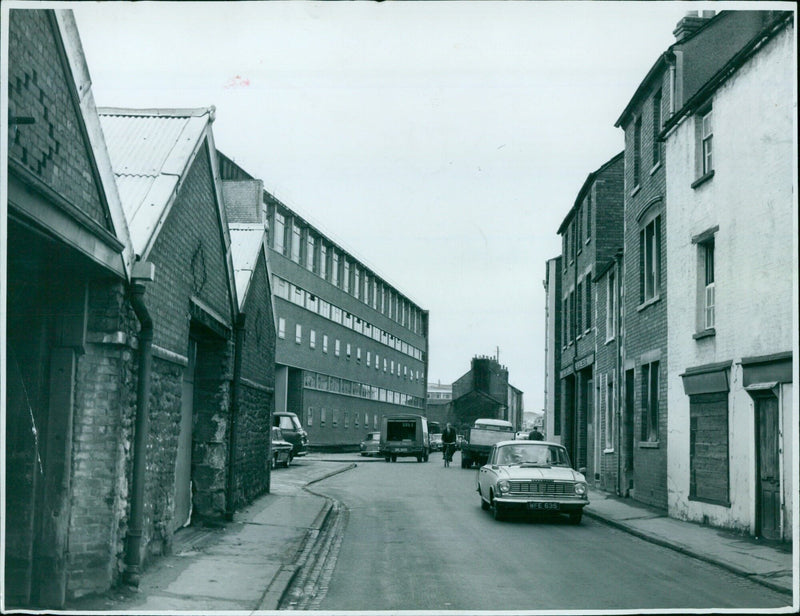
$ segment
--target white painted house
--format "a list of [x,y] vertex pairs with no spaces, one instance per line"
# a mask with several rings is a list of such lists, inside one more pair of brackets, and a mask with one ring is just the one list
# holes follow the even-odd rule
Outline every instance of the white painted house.
[[797,249],[797,195],[794,139],[796,135],[796,52],[792,14],[773,13],[774,19],[665,124],[667,183],[667,257],[669,354],[668,359],[668,504],[670,516],[733,529],[769,539],[791,540],[797,461],[793,454],[798,422],[793,394],[796,303]]

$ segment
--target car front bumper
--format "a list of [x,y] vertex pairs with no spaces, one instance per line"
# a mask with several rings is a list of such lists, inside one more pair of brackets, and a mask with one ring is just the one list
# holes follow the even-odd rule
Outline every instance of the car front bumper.
[[494,501],[505,509],[527,510],[533,512],[546,513],[571,512],[580,510],[584,507],[589,504],[588,499],[571,498],[538,499],[500,496],[502,497],[495,497]]

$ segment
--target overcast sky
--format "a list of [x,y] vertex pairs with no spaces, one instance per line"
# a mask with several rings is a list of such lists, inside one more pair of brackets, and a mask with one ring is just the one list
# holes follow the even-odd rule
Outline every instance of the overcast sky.
[[542,409],[544,396],[545,261],[560,254],[559,226],[587,175],[623,149],[623,133],[613,125],[657,56],[673,42],[673,28],[686,10],[717,9],[724,3],[556,2],[258,2],[254,3],[89,3],[73,5],[98,105],[129,107],[217,107],[213,134],[218,148],[263,182],[267,190],[333,238],[430,313],[430,380],[450,383],[467,371],[473,355],[495,355],[509,368],[511,383],[524,391],[526,410]]

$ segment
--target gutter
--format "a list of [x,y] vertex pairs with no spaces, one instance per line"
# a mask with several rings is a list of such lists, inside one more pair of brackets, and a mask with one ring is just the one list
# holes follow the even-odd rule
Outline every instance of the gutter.
[[225,518],[232,522],[235,511],[235,487],[236,475],[235,468],[236,434],[239,401],[241,397],[241,373],[245,324],[245,314],[239,314],[234,325],[235,346],[234,355],[233,380],[230,406],[229,423],[228,457]]
[[[144,492],[146,476],[146,450],[149,431],[149,404],[152,364],[153,321],[144,302],[146,287],[143,282],[133,282],[131,288],[131,303],[136,316],[140,323],[139,342],[139,362],[133,456],[132,494],[129,527],[126,539],[124,582],[138,588],[140,577],[142,558],[142,534],[144,514]],[[152,281],[152,266],[149,274]]]

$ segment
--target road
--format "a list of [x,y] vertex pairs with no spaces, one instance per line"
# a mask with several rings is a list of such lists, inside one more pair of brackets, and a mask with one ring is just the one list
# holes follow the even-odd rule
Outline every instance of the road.
[[477,471],[460,469],[458,453],[451,468],[443,468],[440,454],[433,454],[429,463],[418,463],[413,459],[402,459],[395,463],[366,460],[353,469],[313,485],[313,490],[339,501],[344,522],[336,549],[330,552],[325,588],[312,608],[324,610],[610,610],[739,608],[750,610],[785,607],[790,600],[786,596],[702,562],[645,541],[586,517],[578,527],[563,521],[518,519],[499,523],[480,507],[474,484]]

